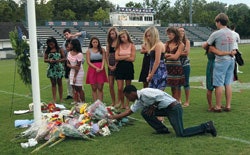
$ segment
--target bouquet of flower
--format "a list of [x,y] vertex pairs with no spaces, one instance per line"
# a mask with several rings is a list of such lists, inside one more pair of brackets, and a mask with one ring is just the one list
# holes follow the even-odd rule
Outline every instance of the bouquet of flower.
[[78,127],[80,128],[76,129],[81,133],[87,136],[91,137],[95,137],[96,132],[94,132],[94,130],[93,126],[90,126],[92,125],[85,123],[87,124],[84,124]]
[[65,123],[61,125],[60,128],[61,132],[67,137],[75,138],[88,139],[89,141],[89,137],[88,137],[84,134],[80,132],[73,126],[69,124]]
[[96,101],[91,105],[87,108],[88,113],[91,118],[94,119],[99,120],[107,118],[108,114],[108,112],[105,105],[99,100]]
[[50,144],[49,148],[50,147],[54,146],[68,137],[73,138],[77,138],[89,140],[94,140],[90,138],[97,136],[95,135],[107,136],[111,134],[111,131],[119,131],[119,128],[129,122],[128,118],[124,118],[119,120],[114,120],[108,119],[107,115],[114,115],[120,113],[116,109],[111,106],[107,106],[99,100],[96,100],[93,104],[89,105],[85,103],[84,104],[76,105],[73,107],[71,111],[67,110],[58,111],[54,111],[53,105],[49,108],[48,113],[43,113],[42,123],[38,125],[38,124],[34,123],[30,128],[21,134],[23,138],[24,137],[29,138],[28,142],[20,144],[24,148],[35,146],[41,139],[47,140],[46,142],[38,147],[31,152],[33,153]]

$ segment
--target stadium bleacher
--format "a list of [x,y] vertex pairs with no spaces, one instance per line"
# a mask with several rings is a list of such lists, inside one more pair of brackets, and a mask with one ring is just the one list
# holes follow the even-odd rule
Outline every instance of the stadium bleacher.
[[[73,26],[69,27],[63,26],[37,26],[37,40],[44,46],[46,46],[46,39],[51,36],[55,37],[57,40],[59,45],[63,45],[62,44],[64,40],[63,31],[66,27],[67,28],[71,29],[72,33],[75,33],[80,31],[83,30],[87,32],[87,36],[84,42],[83,47],[87,47],[92,36],[95,36],[99,38],[102,46],[106,46],[106,42],[107,32],[109,28],[108,26],[89,26],[77,27]],[[196,26],[194,27],[190,26],[186,26],[188,27],[184,27],[186,31],[186,34],[190,41],[197,42],[202,42],[206,40],[212,32],[213,30],[207,27],[202,27]],[[118,30],[126,29],[129,33],[131,37],[131,38],[136,45],[138,45],[142,44],[143,40],[143,34],[147,27],[145,26],[120,26],[119,25]],[[158,26],[159,34],[160,34],[160,38],[162,42],[166,42],[168,39],[165,32],[167,27],[162,27]],[[28,28],[26,27],[27,32],[28,32]]]

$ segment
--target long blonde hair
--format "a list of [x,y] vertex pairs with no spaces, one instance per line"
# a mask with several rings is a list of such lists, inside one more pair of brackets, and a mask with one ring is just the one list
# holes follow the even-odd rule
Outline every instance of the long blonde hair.
[[121,37],[121,35],[125,34],[127,37],[129,43],[133,43],[133,42],[127,30],[123,29],[125,30],[121,30],[119,33],[117,43],[116,48],[117,50],[122,42]]
[[[155,26],[151,26],[149,27],[145,30],[143,38],[144,44],[145,44],[147,49],[150,51],[153,49],[154,49],[155,45],[159,42],[160,42],[159,32],[157,28]],[[150,37],[148,40],[147,36],[147,33],[149,33]]]

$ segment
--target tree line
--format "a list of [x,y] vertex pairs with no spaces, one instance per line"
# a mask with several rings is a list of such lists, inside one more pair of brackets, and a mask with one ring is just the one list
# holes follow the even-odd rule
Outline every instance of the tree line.
[[[39,0],[35,0],[36,9],[36,13],[37,25],[43,25],[46,21],[50,20],[57,21],[63,20],[86,21],[101,21],[105,23],[109,20],[109,12],[116,10],[117,6],[106,0]],[[250,34],[250,8],[245,4],[240,3],[235,5],[228,5],[224,3],[217,1],[208,3],[206,0],[192,0],[192,23],[196,23],[201,25],[210,27],[216,29],[214,22],[214,19],[217,14],[222,12],[226,13],[229,17],[230,21],[230,25],[233,24],[236,26],[236,31],[240,34],[242,38],[249,38]],[[126,7],[145,8],[153,8],[155,12],[155,20],[160,20],[162,25],[162,26],[166,26],[170,23],[190,23],[190,4],[191,0],[177,0],[172,7],[170,4],[170,0],[145,0],[141,3],[136,3],[131,1],[126,4]],[[0,0],[0,22],[22,22],[26,21],[26,0],[21,0],[17,3],[13,0]]]

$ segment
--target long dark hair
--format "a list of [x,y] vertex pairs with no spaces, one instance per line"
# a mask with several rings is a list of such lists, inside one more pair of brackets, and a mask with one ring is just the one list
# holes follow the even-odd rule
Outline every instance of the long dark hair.
[[81,45],[78,39],[72,39],[70,42],[70,43],[72,46],[72,48],[71,49],[76,52],[78,53],[82,53],[82,50]]
[[55,45],[56,51],[58,52],[60,48],[58,44],[56,39],[53,37],[49,37],[46,42],[47,46],[46,50],[45,51],[46,54],[50,53],[51,49],[49,45],[49,43],[54,43]]
[[184,27],[179,27],[178,29],[182,28],[184,31],[184,35],[181,39],[181,40],[186,47],[186,43],[188,39],[186,36],[185,29]]
[[92,42],[93,40],[97,40],[98,42],[98,46],[97,47],[99,52],[102,54],[102,48],[100,42],[100,40],[96,37],[95,36],[91,38],[90,42],[88,47],[91,48],[93,48]]
[[[119,33],[117,28],[115,27],[111,27],[108,29],[107,42],[107,46],[109,46],[110,47],[115,40],[116,42],[118,37],[118,33]],[[110,36],[111,31],[114,31],[116,34],[116,38],[114,41]]]
[[179,30],[175,27],[171,27],[167,28],[166,32],[169,33],[174,33],[175,34],[175,38],[174,36],[173,40],[168,41],[170,44],[170,42],[174,42],[178,44],[181,42],[181,39]]

